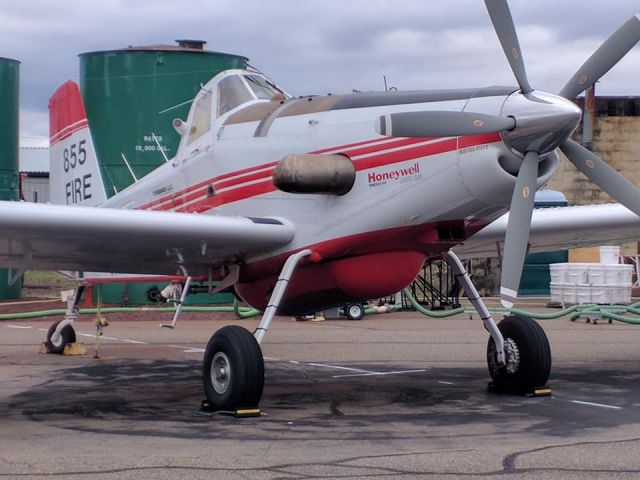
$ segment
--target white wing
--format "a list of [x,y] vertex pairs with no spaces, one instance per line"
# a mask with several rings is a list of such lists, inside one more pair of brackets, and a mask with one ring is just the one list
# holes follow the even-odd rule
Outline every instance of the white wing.
[[[535,209],[533,215],[529,240],[531,253],[579,247],[628,243],[640,239],[640,218],[620,204],[607,204],[605,205],[596,205]],[[466,258],[496,257],[501,255],[508,218],[507,213],[454,249],[459,256]]]
[[227,217],[222,216],[86,207],[65,206],[10,202],[0,202],[0,266],[30,269],[37,268],[46,269],[174,275],[184,269],[191,275],[206,274],[208,268],[241,261],[251,255],[267,252],[289,243],[294,233],[294,227],[284,220],[271,218]]

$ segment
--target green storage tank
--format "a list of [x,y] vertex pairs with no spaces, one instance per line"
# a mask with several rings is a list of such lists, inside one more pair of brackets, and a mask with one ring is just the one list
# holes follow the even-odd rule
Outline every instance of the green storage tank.
[[[248,59],[243,56],[204,50],[204,42],[196,40],[178,40],[177,46],[164,45],[133,47],[117,50],[84,53],[80,55],[80,86],[107,195],[112,196],[135,181],[122,158],[126,158],[137,178],[141,178],[166,161],[153,138],[154,134],[168,159],[175,155],[180,138],[171,123],[174,118],[186,119],[193,99],[203,84],[222,71],[233,68],[246,68]],[[137,305],[151,303],[147,294],[152,284],[108,284],[100,286],[104,303]],[[200,294],[188,297],[187,303],[216,303],[233,301],[233,297],[227,294],[210,295]],[[96,287],[92,297],[97,298]]]
[[[19,137],[19,68],[20,62],[12,59],[0,58],[0,108],[3,118],[0,130],[0,200],[19,200],[19,195],[18,153]],[[8,274],[7,270],[0,269],[0,300],[16,299],[20,297],[21,290],[19,281],[11,287],[8,283]]]
[[155,134],[168,159],[175,155],[180,137],[171,125],[174,118],[186,119],[193,99],[203,84],[221,71],[233,68],[246,68],[248,59],[242,56],[203,50],[204,42],[195,40],[178,40],[178,46],[163,45],[140,47],[131,47],[119,50],[93,52],[80,54],[80,86],[108,197],[122,190],[134,181],[122,157],[128,161],[137,178],[143,177],[165,161],[153,137]]

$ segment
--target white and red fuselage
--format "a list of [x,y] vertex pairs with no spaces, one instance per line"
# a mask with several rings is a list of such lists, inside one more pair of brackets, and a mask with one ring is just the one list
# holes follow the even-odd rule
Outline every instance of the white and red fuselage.
[[[505,87],[472,90],[371,93],[290,99],[276,95],[270,99],[253,98],[220,114],[222,90],[219,86],[226,77],[246,75],[246,71],[236,70],[221,73],[204,86],[196,98],[187,121],[176,124],[183,137],[177,154],[173,159],[104,203],[103,207],[158,210],[215,215],[272,218],[292,224],[296,232],[291,242],[279,250],[242,260],[236,291],[249,304],[263,310],[283,263],[291,253],[308,247],[314,253],[296,270],[280,308],[281,313],[300,314],[352,301],[381,297],[401,290],[414,279],[427,258],[441,255],[507,211],[521,160],[509,150],[498,133],[442,138],[399,138],[378,135],[375,129],[376,118],[390,113],[421,110],[471,111],[499,116],[505,102],[518,89]],[[280,160],[288,154],[338,154],[350,158],[356,170],[354,186],[345,195],[295,194],[278,190],[271,177]],[[558,157],[552,152],[540,163],[538,186],[545,182],[557,167]],[[203,102],[209,104],[203,127]]]

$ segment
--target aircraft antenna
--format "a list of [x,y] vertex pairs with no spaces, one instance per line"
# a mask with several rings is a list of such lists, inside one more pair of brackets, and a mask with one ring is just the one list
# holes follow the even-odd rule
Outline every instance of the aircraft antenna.
[[109,180],[110,181],[115,194],[119,193],[114,181],[109,172],[109,169],[105,168],[104,167],[104,172],[105,172]]
[[172,110],[191,103],[195,100],[193,99],[191,99],[173,106],[167,108],[158,112],[158,114],[162,114],[168,112]]
[[383,78],[385,90],[385,92],[395,91],[399,90],[397,88],[392,86],[390,87],[388,86],[387,79],[386,75],[383,74]]
[[155,132],[151,132],[153,138],[166,163],[170,162],[164,151],[164,149],[160,144],[158,140],[158,139],[154,133]]
[[138,180],[124,154],[125,153],[121,153],[122,158],[125,163],[135,182],[139,181]]

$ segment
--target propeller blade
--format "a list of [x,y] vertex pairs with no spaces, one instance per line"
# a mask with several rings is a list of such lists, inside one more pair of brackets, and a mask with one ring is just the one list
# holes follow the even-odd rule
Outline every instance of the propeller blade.
[[485,4],[497,35],[522,93],[525,94],[529,93],[533,90],[528,81],[517,34],[515,28],[507,0],[485,0]]
[[516,299],[526,255],[535,194],[538,171],[539,155],[535,152],[527,152],[519,172],[511,203],[504,246],[500,292],[501,302],[505,308],[511,308]]
[[604,191],[617,201],[636,214],[640,216],[640,190],[637,188],[621,174],[601,159],[585,148],[571,139],[567,139],[560,147],[563,152],[567,157],[576,167],[580,171]]
[[561,90],[559,95],[570,100],[573,99],[592,85],[615,65],[617,64],[640,39],[640,14],[637,14],[626,22],[604,42],[580,68]]
[[398,113],[382,116],[376,121],[376,130],[379,134],[402,137],[443,137],[472,135],[486,133],[492,133],[507,130],[512,130],[517,125],[514,117],[503,117],[469,112],[449,111],[417,111]]

